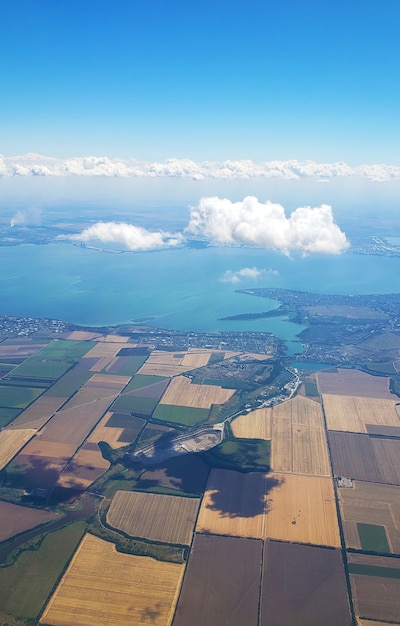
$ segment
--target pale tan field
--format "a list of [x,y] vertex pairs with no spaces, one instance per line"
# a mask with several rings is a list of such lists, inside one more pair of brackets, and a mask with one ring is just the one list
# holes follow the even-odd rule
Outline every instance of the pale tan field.
[[57,513],[18,505],[3,501],[0,501],[0,542],[5,540],[15,535],[45,523],[57,517]]
[[192,383],[191,380],[183,376],[180,376],[172,379],[161,399],[160,404],[176,405],[207,409],[211,408],[212,404],[222,404],[228,401],[231,396],[235,393],[235,390],[229,389],[223,389],[222,387],[211,385],[200,385]]
[[73,455],[76,449],[76,444],[65,442],[55,442],[43,440],[39,435],[30,441],[25,447],[22,454],[44,457],[58,458],[63,459],[66,461]]
[[85,354],[83,358],[98,358],[111,357],[116,356],[120,349],[130,347],[136,347],[136,344],[127,343],[128,339],[127,337],[125,342],[120,341],[125,338],[120,337],[118,342],[107,341],[105,340],[102,341],[99,339],[95,346],[94,346]]
[[155,350],[149,357],[137,373],[147,375],[155,375],[171,377],[176,376],[190,370],[200,367],[208,362],[211,353],[207,352],[203,353],[189,352],[173,352],[159,351]]
[[267,475],[260,473],[243,473],[227,470],[213,469],[210,474],[205,494],[202,501],[195,532],[202,532],[220,535],[228,535],[242,537],[262,538],[265,533],[265,522],[267,483]]
[[0,469],[6,466],[10,460],[14,457],[25,444],[35,434],[36,430],[32,429],[18,429],[16,430],[4,430],[0,432]]
[[87,387],[95,386],[98,387],[107,387],[114,390],[118,391],[122,390],[125,385],[131,380],[131,376],[118,375],[108,374],[94,374],[84,386]]
[[27,358],[39,351],[42,348],[47,344],[35,344],[29,343],[25,344],[21,344],[3,343],[0,347],[0,358],[4,361],[8,358]]
[[291,474],[274,474],[268,476],[268,481],[275,480],[277,484],[268,494],[268,511],[266,517],[266,527],[265,538],[291,542],[306,543],[325,546],[340,547],[340,540],[334,493],[332,480],[328,478]]
[[139,537],[154,541],[185,545],[190,545],[199,505],[199,499],[139,492],[117,491],[113,499],[107,515],[107,523],[133,537]]
[[[383,622],[379,621],[362,619],[358,619],[357,622],[358,626],[388,626],[388,622]],[[390,626],[400,626],[400,623],[398,622],[395,624],[394,622],[390,622]]]
[[264,360],[270,359],[272,358],[271,355],[256,353],[247,353],[242,356],[253,358],[251,359],[263,361]]
[[389,545],[394,553],[400,554],[400,487],[365,482],[353,481],[353,488],[342,488],[338,490],[340,507],[342,515],[346,546],[350,548],[361,549],[357,527],[357,523],[363,523],[381,526],[385,527]]
[[235,437],[244,438],[255,438],[267,440],[271,440],[271,421],[272,409],[268,408],[260,408],[235,418],[231,423],[231,428]]
[[75,330],[70,333],[67,337],[68,340],[73,340],[82,341],[99,339],[100,336],[99,333],[92,332],[88,331],[83,331]]
[[337,373],[327,372],[319,372],[317,375],[318,386],[320,393],[379,398],[384,399],[396,399],[389,391],[389,378],[385,377],[373,376],[357,370],[349,369],[338,369]]
[[[101,341],[112,343],[118,343],[118,342],[127,344],[129,341],[129,337],[127,336],[122,336],[114,334],[109,334],[98,339]],[[129,347],[135,347],[138,345],[136,344],[131,343],[130,342]],[[124,347],[128,347],[126,344]]]
[[109,468],[110,463],[102,457],[100,450],[96,447],[98,449],[88,449],[84,447],[80,448],[68,464],[58,479],[57,485],[62,487],[69,488],[86,489],[100,476]]
[[368,397],[361,397],[346,395],[323,394],[322,396],[328,429],[333,430],[367,433],[366,424],[386,426],[395,426],[400,427],[400,419],[395,405],[397,402],[393,399],[383,399]]
[[64,403],[68,399],[65,397],[52,397],[45,394],[40,397],[17,417],[9,426],[14,429],[19,428],[33,428],[38,429],[43,426],[46,422]]
[[[125,429],[121,428],[108,426],[107,423],[110,418],[113,414],[112,412],[107,412],[105,416],[102,419],[88,438],[86,442],[93,443],[97,443],[100,441],[104,441],[110,445],[114,450],[127,445],[127,442],[120,439]],[[137,420],[140,418],[136,418]],[[143,422],[144,425],[144,419]]]
[[329,476],[331,472],[325,429],[321,405],[313,400],[299,395],[292,399],[272,407],[272,423],[271,466],[274,471],[310,474],[322,476]]
[[117,361],[118,357],[114,356],[106,356],[108,357],[103,357],[98,359],[98,360],[90,369],[90,371],[93,371],[100,372],[109,368]]
[[125,554],[117,552],[114,545],[87,533],[79,546],[66,572],[46,608],[40,622],[54,626],[142,626],[147,623],[157,626],[167,626],[171,624],[183,576],[184,565],[158,561],[152,558]]
[[63,410],[68,410],[88,404],[93,403],[99,400],[103,400],[109,398],[111,403],[130,380],[132,378],[128,376],[117,376],[106,374],[94,374],[63,407]]

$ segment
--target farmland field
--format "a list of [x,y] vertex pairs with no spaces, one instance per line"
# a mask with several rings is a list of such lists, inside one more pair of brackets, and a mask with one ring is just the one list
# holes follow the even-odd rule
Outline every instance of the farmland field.
[[58,479],[57,485],[65,488],[85,490],[88,487],[109,468],[110,463],[102,457],[100,450],[96,444],[87,443],[83,445],[75,455],[69,462]]
[[56,626],[116,626],[142,626],[146,621],[156,626],[167,626],[171,623],[184,570],[184,565],[157,561],[151,558],[118,553],[114,545],[87,533],[82,541],[67,571],[57,588],[43,614],[40,623]]
[[339,395],[323,394],[322,396],[328,429],[340,431],[358,432],[363,433],[367,432],[366,424],[388,426],[395,426],[400,427],[400,420],[395,400],[361,397],[346,395]]
[[154,412],[153,418],[157,420],[180,424],[187,426],[192,426],[200,422],[207,420],[209,413],[208,409],[173,405],[159,404]]
[[155,376],[136,374],[128,384],[124,391],[129,392],[144,388],[144,387],[151,386],[158,383],[165,382],[168,384],[169,379],[162,376]]
[[108,411],[87,439],[88,443],[97,443],[101,441],[107,442],[112,448],[116,449],[132,443],[136,438],[145,424],[144,420],[137,417],[124,414],[119,414]]
[[330,444],[334,472],[335,476],[341,476],[357,480],[388,484],[400,485],[400,465],[398,461],[400,453],[400,440],[393,440],[381,438],[374,438],[364,434],[356,434],[330,431],[328,435]]
[[119,412],[128,414],[135,413],[140,416],[145,416],[150,417],[158,402],[157,398],[127,394],[121,394],[115,401],[112,406],[112,412]]
[[263,582],[260,626],[281,626],[285,625],[302,626],[351,626],[352,622],[350,614],[341,551],[313,546],[267,541],[265,545]]
[[191,454],[178,456],[169,459],[163,463],[143,472],[137,484],[138,488],[143,489],[148,489],[154,491],[165,488],[177,490],[185,493],[202,495],[205,489],[209,473],[209,467],[202,461],[198,455]]
[[400,554],[400,487],[355,481],[352,489],[338,489],[339,501],[342,514],[342,521],[346,544],[347,548],[362,549],[357,525],[361,523],[385,527],[391,550],[396,554]]
[[66,397],[49,396],[46,391],[45,393],[20,414],[10,425],[13,428],[26,428],[26,427],[38,429],[62,406],[67,399]]
[[38,550],[22,552],[18,559],[12,566],[0,569],[0,619],[2,624],[7,624],[8,620],[4,614],[10,614],[25,618],[35,619],[42,608],[49,594],[56,583],[68,560],[78,544],[83,534],[85,527],[84,522],[79,522],[50,533],[45,537]]
[[310,399],[299,396],[272,407],[272,427],[271,466],[274,471],[282,471],[326,476],[330,475],[330,463],[322,411],[320,404]]
[[173,626],[220,626],[224,625],[235,626],[258,626],[258,609],[261,568],[262,544],[259,540],[196,534],[174,620]]
[[231,428],[235,437],[242,438],[258,439],[271,440],[271,414],[272,410],[268,408],[260,408],[235,418],[231,423]]
[[176,405],[201,408],[210,409],[213,404],[222,404],[228,401],[235,392],[231,390],[224,389],[213,385],[198,385],[191,382],[191,380],[183,376],[179,376],[172,379],[159,404]]
[[32,438],[36,431],[33,429],[19,429],[17,430],[4,430],[0,432],[0,469],[2,469],[19,451],[27,441]]
[[397,559],[354,554],[349,554],[349,563],[350,579],[356,614],[363,618],[394,623],[398,621],[400,613],[400,566]]
[[268,491],[267,475],[262,473],[243,473],[227,470],[213,469],[210,474],[206,492],[202,501],[196,528],[196,532],[201,532],[242,537],[262,538],[265,533],[265,515],[267,508],[267,499],[272,495]]
[[5,540],[24,531],[45,523],[57,517],[57,513],[54,512],[21,506],[3,501],[0,501],[0,542]]
[[199,506],[199,500],[194,498],[187,498],[175,496],[137,492],[118,491],[114,496],[107,514],[107,523],[111,526],[120,530],[133,537],[140,537],[152,541],[187,545],[191,543],[193,530]]
[[20,409],[5,407],[0,407],[0,428],[2,428],[8,424],[8,425],[21,413]]
[[44,390],[44,388],[36,388],[6,385],[2,385],[0,388],[0,406],[4,407],[17,408],[23,409],[36,399]]
[[338,369],[337,373],[325,372],[319,372],[317,376],[319,391],[323,394],[332,394],[385,399],[395,399],[389,390],[389,378],[370,375],[355,369]]
[[290,474],[279,474],[275,473],[268,477],[268,481],[275,480],[276,487],[268,493],[268,508],[266,518],[265,536],[270,539],[335,547],[340,547],[340,540],[334,493],[332,480],[329,478]]
[[198,354],[194,353],[158,351],[154,350],[142,367],[138,370],[138,374],[143,375],[150,375],[171,377],[199,367],[207,363],[209,359],[210,353]]

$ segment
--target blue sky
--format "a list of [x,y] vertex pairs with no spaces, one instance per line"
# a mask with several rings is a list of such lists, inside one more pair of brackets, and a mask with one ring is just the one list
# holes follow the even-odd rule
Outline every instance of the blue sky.
[[0,0],[0,44],[2,49],[0,115],[0,153],[9,156],[33,152],[64,159],[73,156],[100,155],[162,161],[170,157],[204,160],[250,159],[256,162],[293,159],[326,162],[344,161],[350,165],[380,163],[400,165],[400,89],[399,72],[400,50],[400,2],[396,0],[280,0],[220,0],[196,2],[185,0],[69,0]]

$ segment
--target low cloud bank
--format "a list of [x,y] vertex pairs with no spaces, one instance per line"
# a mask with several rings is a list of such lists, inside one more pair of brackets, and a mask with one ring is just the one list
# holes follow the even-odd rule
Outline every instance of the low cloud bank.
[[286,254],[292,251],[299,251],[305,254],[316,253],[338,254],[349,246],[344,232],[335,224],[331,207],[327,204],[316,207],[301,207],[292,212],[290,216],[286,218],[284,206],[270,202],[260,203],[256,197],[248,196],[241,203],[215,197],[206,197],[201,199],[197,207],[192,207],[189,225],[186,229],[186,233],[204,238],[214,244],[235,245],[249,245],[278,250]]
[[273,178],[288,180],[295,180],[310,178],[314,180],[327,181],[337,178],[359,177],[377,182],[383,182],[391,180],[400,180],[400,167],[388,164],[378,164],[351,166],[343,162],[319,163],[310,160],[304,161],[292,160],[282,161],[276,160],[257,163],[250,160],[207,161],[197,162],[190,159],[170,158],[163,162],[151,162],[134,159],[112,159],[105,156],[91,156],[70,158],[64,160],[32,153],[9,157],[0,155],[0,177],[25,176],[70,176],[91,177],[95,176],[114,177],[177,177],[195,180],[213,179],[226,180],[230,179]]
[[256,281],[261,278],[267,275],[276,275],[279,273],[275,270],[269,269],[259,269],[254,267],[252,268],[243,268],[237,271],[234,271],[230,269],[225,271],[220,280],[221,282],[238,283],[243,280],[250,279]]
[[125,223],[107,222],[99,222],[82,231],[80,234],[74,235],[68,238],[76,241],[87,242],[99,241],[103,243],[114,243],[121,244],[130,250],[135,251],[146,251],[156,249],[179,246],[183,241],[183,237],[181,233],[173,234],[162,231],[150,231],[144,228]]

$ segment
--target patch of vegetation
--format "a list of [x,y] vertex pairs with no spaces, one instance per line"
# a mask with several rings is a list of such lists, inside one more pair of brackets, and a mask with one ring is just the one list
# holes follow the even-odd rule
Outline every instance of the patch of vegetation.
[[319,397],[319,394],[317,385],[315,381],[304,381],[304,386],[307,398],[308,397]]
[[134,356],[124,357],[126,361],[118,371],[118,375],[128,375],[133,376],[141,367],[147,359],[149,355],[138,356]]
[[172,405],[164,405],[159,404],[153,415],[153,418],[161,421],[180,424],[187,426],[193,426],[196,424],[207,420],[209,415],[209,409],[188,407]]
[[357,527],[362,549],[368,552],[390,553],[390,548],[387,539],[386,531],[384,526],[361,523],[357,523]]
[[136,374],[132,380],[128,384],[124,389],[124,393],[148,386],[162,381],[166,379],[166,377],[160,376],[146,375],[140,374]]
[[226,469],[231,469],[239,471],[268,471],[270,468],[270,441],[255,439],[233,439],[227,438],[221,444],[205,452],[200,455],[205,462],[211,466]]
[[223,379],[203,379],[202,384],[218,386],[227,389],[245,390],[249,391],[254,389],[254,384],[249,384],[248,382],[237,379],[232,379],[227,378]]
[[90,342],[61,340],[52,341],[33,356],[27,359],[10,373],[10,377],[35,377],[48,378],[54,380],[61,376],[80,360],[79,359],[95,345],[94,342]]
[[122,394],[116,399],[111,408],[112,411],[126,413],[133,413],[139,415],[150,416],[152,413],[158,402],[157,398],[138,396],[134,396],[126,394]]
[[4,427],[6,425],[20,414],[21,410],[16,408],[6,407],[0,407],[0,428]]
[[90,379],[94,372],[87,371],[79,367],[74,367],[67,372],[56,382],[52,386],[46,393],[50,396],[55,397],[67,398],[74,394],[80,387]]
[[350,574],[357,574],[376,577],[396,579],[400,579],[400,568],[383,567],[379,566],[370,565],[353,563],[349,563],[348,565]]
[[45,390],[42,388],[21,387],[8,385],[10,386],[0,386],[0,405],[5,408],[25,408],[39,396]]
[[39,545],[28,551],[24,551],[12,566],[0,569],[0,605],[3,611],[22,618],[36,618],[56,584],[78,544],[87,526],[83,521],[75,523],[46,535]]

